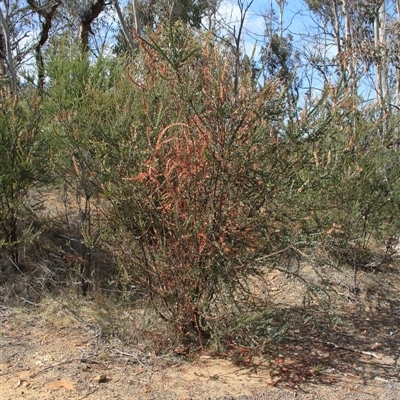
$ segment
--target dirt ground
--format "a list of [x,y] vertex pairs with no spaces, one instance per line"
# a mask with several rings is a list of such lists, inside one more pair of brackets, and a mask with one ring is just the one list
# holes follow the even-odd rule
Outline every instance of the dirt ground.
[[[299,281],[284,273],[274,271],[267,276],[265,289],[272,309],[283,310],[288,324],[286,334],[280,342],[269,347],[262,354],[250,353],[248,349],[237,346],[219,356],[200,351],[189,356],[177,348],[160,352],[145,344],[146,336],[138,336],[135,310],[114,310],[110,314],[106,303],[83,301],[65,296],[57,297],[49,292],[40,302],[17,288],[19,282],[14,279],[0,285],[0,400],[29,399],[119,400],[130,399],[218,399],[222,400],[295,399],[388,399],[396,400],[400,398],[399,362],[400,352],[400,254],[395,254],[382,262],[373,262],[357,274],[357,291],[354,290],[354,275],[350,268],[346,273],[321,268],[318,275],[305,265],[299,272],[309,282],[317,281],[322,273],[332,295],[326,308],[316,301],[307,302],[306,291]],[[51,192],[46,195],[50,217],[65,213],[77,213],[76,207],[66,211],[62,202]],[[32,285],[30,276],[19,276],[23,286]],[[156,324],[148,334],[163,335]],[[121,326],[123,332],[115,334]],[[131,341],[128,335],[137,336]]]
[[156,355],[147,348],[101,337],[98,321],[81,312],[81,318],[76,318],[71,307],[54,298],[48,298],[42,304],[32,305],[25,298],[21,307],[0,306],[0,400],[27,399],[105,399],[224,399],[398,399],[400,395],[399,369],[400,333],[400,286],[398,260],[375,269],[359,273],[359,292],[355,294],[348,290],[351,279],[351,270],[347,276],[331,274],[332,284],[336,284],[337,296],[332,302],[335,313],[329,317],[316,305],[309,305],[307,309],[302,308],[299,293],[302,289],[297,282],[277,273],[270,277],[270,293],[286,310],[291,322],[283,340],[260,357],[247,357],[246,349],[238,347],[231,353],[219,357],[201,352],[190,359],[176,351],[164,356]]

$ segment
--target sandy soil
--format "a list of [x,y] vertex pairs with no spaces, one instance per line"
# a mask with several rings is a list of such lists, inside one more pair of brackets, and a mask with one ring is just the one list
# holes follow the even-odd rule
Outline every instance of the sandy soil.
[[398,399],[400,395],[399,367],[400,335],[400,305],[398,267],[390,264],[384,272],[360,273],[360,294],[342,293],[337,300],[340,311],[333,322],[311,305],[306,313],[294,303],[299,296],[282,296],[281,288],[288,293],[297,293],[297,283],[282,276],[270,278],[274,283],[273,292],[280,293],[279,298],[285,300],[292,319],[286,338],[263,357],[242,358],[240,364],[231,362],[247,350],[239,348],[224,357],[216,357],[202,352],[190,360],[175,353],[159,357],[150,351],[118,341],[102,338],[95,322],[89,318],[79,321],[60,303],[50,299],[36,307],[26,303],[26,307],[14,308],[0,305],[0,400],[27,399],[122,399],[242,399]]

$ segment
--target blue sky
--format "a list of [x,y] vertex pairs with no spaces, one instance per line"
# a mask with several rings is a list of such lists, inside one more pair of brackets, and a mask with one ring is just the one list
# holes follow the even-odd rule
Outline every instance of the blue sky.
[[[245,33],[244,37],[246,53],[251,53],[256,42],[259,51],[263,42],[263,36],[265,32],[265,19],[263,16],[272,8],[278,10],[276,0],[255,0],[252,4],[250,9],[246,17],[245,26]],[[283,21],[284,35],[290,33],[295,37],[295,41],[301,39],[296,37],[298,34],[305,33],[312,27],[312,20],[307,14],[306,8],[301,0],[288,0],[284,9],[284,16]],[[238,0],[222,0],[219,12],[222,17],[228,22],[232,24],[238,24],[240,17],[240,10],[238,4]],[[242,0],[246,6],[248,0]]]

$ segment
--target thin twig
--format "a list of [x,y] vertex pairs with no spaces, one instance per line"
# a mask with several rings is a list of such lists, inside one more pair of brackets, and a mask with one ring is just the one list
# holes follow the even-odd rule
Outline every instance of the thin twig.
[[83,323],[83,320],[78,316],[76,312],[74,312],[71,308],[60,301],[53,296],[45,287],[41,281],[40,283],[46,293],[51,299],[55,301],[70,312],[75,319],[80,323]]
[[370,356],[379,359],[383,358],[382,357],[373,352],[360,350],[345,346],[339,345],[336,344],[330,341],[324,341],[316,338],[308,337],[309,338],[303,337],[287,337],[287,339],[296,341],[301,340],[308,341],[306,340],[311,340],[314,342],[327,345],[329,346],[333,346],[334,348],[349,351],[358,353]]
[[[285,252],[286,251],[293,248],[294,247],[290,245],[285,248],[277,251],[273,253],[260,257],[257,261],[261,261],[275,256]],[[299,250],[295,249],[294,250],[298,251]]]
[[40,304],[34,303],[28,300],[23,297],[19,297],[22,298],[20,299],[27,303],[36,307],[40,307]]
[[138,361],[138,363],[144,367],[145,368],[151,371],[151,369],[144,364],[139,358],[138,356],[134,354],[121,351],[117,349],[114,349],[117,353],[123,355],[134,358]]
[[97,391],[98,390],[97,388],[93,390],[85,395],[78,400],[82,400],[88,397]]
[[365,351],[357,349],[352,348],[345,346],[338,345],[332,342],[329,341],[325,343],[339,349],[360,353],[366,355],[379,359],[383,358],[375,353],[369,351]]
[[74,362],[75,361],[80,361],[83,359],[81,358],[75,358],[73,359],[67,360],[56,363],[48,366],[39,371],[34,374],[29,376],[30,379],[32,379],[48,370],[56,367],[62,365]]
[[9,260],[14,266],[18,271],[20,274],[25,275],[14,261],[10,258],[9,259]]

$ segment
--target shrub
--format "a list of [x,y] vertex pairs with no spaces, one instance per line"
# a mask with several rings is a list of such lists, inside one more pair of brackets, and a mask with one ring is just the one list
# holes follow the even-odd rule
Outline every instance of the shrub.
[[125,144],[135,156],[136,160],[120,158],[120,163],[112,168],[116,175],[108,184],[106,192],[112,206],[113,240],[109,247],[117,255],[128,284],[144,296],[150,297],[162,316],[173,324],[179,337],[202,345],[204,341],[217,336],[217,321],[244,294],[250,295],[248,276],[261,273],[260,265],[255,262],[261,256],[282,248],[286,231],[291,231],[291,225],[284,226],[285,219],[274,199],[284,183],[280,178],[276,137],[271,134],[273,123],[279,116],[280,97],[277,82],[272,81],[259,88],[250,73],[244,72],[240,78],[238,91],[234,94],[231,70],[232,56],[227,49],[203,36],[197,36],[178,24],[159,33],[157,37],[141,43],[143,68],[129,67],[129,79],[141,92],[142,112],[149,123],[142,132],[140,119],[134,122],[135,140]]
[[[358,101],[341,88],[327,84],[320,98],[300,110],[297,120],[284,107],[285,88],[275,79],[260,84],[249,69],[242,67],[236,87],[233,68],[237,56],[226,46],[207,35],[196,33],[178,23],[161,27],[156,33],[139,40],[139,50],[132,60],[99,59],[92,63],[81,55],[59,54],[48,62],[50,82],[47,92],[47,107],[58,146],[53,158],[56,171],[76,193],[80,210],[79,237],[83,244],[81,273],[85,281],[90,280],[90,271],[97,267],[92,261],[93,250],[103,247],[119,265],[119,280],[135,299],[148,300],[162,318],[173,326],[177,339],[203,345],[211,340],[223,343],[230,336],[245,342],[249,328],[257,335],[267,335],[271,318],[265,298],[261,292],[254,301],[258,277],[262,277],[268,266],[299,275],[299,261],[305,258],[319,271],[324,264],[356,263],[370,237],[378,238],[392,223],[393,207],[398,207],[397,153],[377,138],[375,126],[367,112],[362,111]],[[91,210],[95,205],[99,221],[92,225]]]
[[291,246],[308,255],[308,262],[317,267],[328,264],[336,266],[350,265],[355,268],[368,263],[368,250],[372,242],[379,243],[383,237],[390,235],[398,229],[398,222],[393,219],[394,212],[398,207],[398,198],[394,189],[397,185],[398,177],[395,166],[397,157],[396,152],[388,147],[378,136],[378,122],[371,120],[370,110],[361,108],[359,99],[353,97],[343,88],[327,85],[322,95],[312,106],[304,107],[297,124],[287,124],[283,141],[291,147],[292,166],[288,174],[292,176],[292,184],[286,195],[291,204],[290,214],[297,220],[301,232]]
[[81,292],[86,295],[92,286],[93,278],[98,267],[98,256],[102,217],[100,201],[103,181],[110,179],[109,172],[104,167],[104,160],[107,156],[107,145],[103,137],[103,122],[113,118],[109,112],[112,93],[114,82],[120,71],[119,66],[112,60],[100,57],[92,62],[76,48],[67,48],[61,42],[56,49],[50,50],[46,62],[46,71],[49,81],[46,87],[45,110],[47,114],[47,127],[53,152],[52,171],[57,180],[63,184],[65,199],[70,198],[71,203],[75,203],[77,211],[76,216],[65,215],[66,237],[70,239],[66,250],[77,275],[79,276]]
[[47,162],[49,158],[49,149],[42,131],[43,118],[39,100],[27,90],[22,98],[8,97],[3,98],[0,110],[0,217],[1,224],[0,231],[0,241],[1,249],[7,252],[15,268],[20,269],[23,263],[21,258],[25,248],[37,233],[29,223],[37,205],[29,201],[29,191],[49,181],[49,174]]

